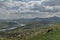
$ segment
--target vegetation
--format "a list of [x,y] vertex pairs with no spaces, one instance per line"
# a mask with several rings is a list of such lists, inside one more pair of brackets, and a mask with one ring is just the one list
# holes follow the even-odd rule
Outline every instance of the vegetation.
[[30,39],[31,40],[60,40],[60,31],[58,31],[54,32],[47,33],[44,35],[38,35]]
[[60,40],[59,36],[60,38],[60,23],[56,23],[42,22],[36,22],[26,23],[26,25],[24,26],[19,25],[22,23],[16,22],[0,22],[0,30],[3,29],[13,27],[18,27],[16,29],[10,30],[0,31],[0,40]]

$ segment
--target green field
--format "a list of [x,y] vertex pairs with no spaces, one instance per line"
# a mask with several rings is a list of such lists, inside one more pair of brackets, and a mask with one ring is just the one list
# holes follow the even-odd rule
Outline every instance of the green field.
[[60,31],[55,31],[57,32],[53,32],[47,33],[43,35],[38,35],[30,39],[31,40],[60,40]]
[[42,23],[38,22],[28,23],[24,26],[20,26],[20,23],[10,22],[1,22],[0,24],[0,28],[5,29],[3,28],[7,28],[14,27],[14,26],[18,28],[11,30],[0,31],[0,40],[60,40],[60,23]]

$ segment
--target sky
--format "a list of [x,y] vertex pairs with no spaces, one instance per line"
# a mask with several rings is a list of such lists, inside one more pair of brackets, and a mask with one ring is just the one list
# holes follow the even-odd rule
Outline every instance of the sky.
[[55,16],[60,17],[60,0],[0,0],[0,19],[13,19],[26,18],[33,18],[37,17],[42,18],[47,18],[54,17]]

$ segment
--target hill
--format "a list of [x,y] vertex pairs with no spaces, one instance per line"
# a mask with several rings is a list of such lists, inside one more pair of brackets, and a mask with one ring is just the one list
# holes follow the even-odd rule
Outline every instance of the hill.
[[60,40],[60,31],[56,31],[58,32],[54,32],[48,33],[44,35],[38,35],[30,39],[31,40]]
[[53,22],[60,22],[60,17],[53,16],[55,17],[45,18],[37,18],[39,17],[34,18],[24,19],[25,18],[17,19],[13,19],[13,21],[16,21],[21,23],[25,23],[38,21],[40,22],[41,21],[45,21],[50,22],[48,21]]

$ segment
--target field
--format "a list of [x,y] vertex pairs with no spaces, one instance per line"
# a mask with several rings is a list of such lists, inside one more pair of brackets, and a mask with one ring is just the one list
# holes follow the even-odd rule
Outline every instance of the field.
[[55,23],[43,22],[35,22],[27,23],[23,26],[21,26],[21,23],[17,22],[0,22],[0,30],[3,29],[7,29],[13,27],[17,27],[17,28],[10,30],[6,30],[0,31],[0,40],[60,40],[60,23],[54,22]]
[[31,40],[60,40],[60,31],[55,31],[57,32],[53,32],[47,33],[43,35],[38,35],[30,39]]

